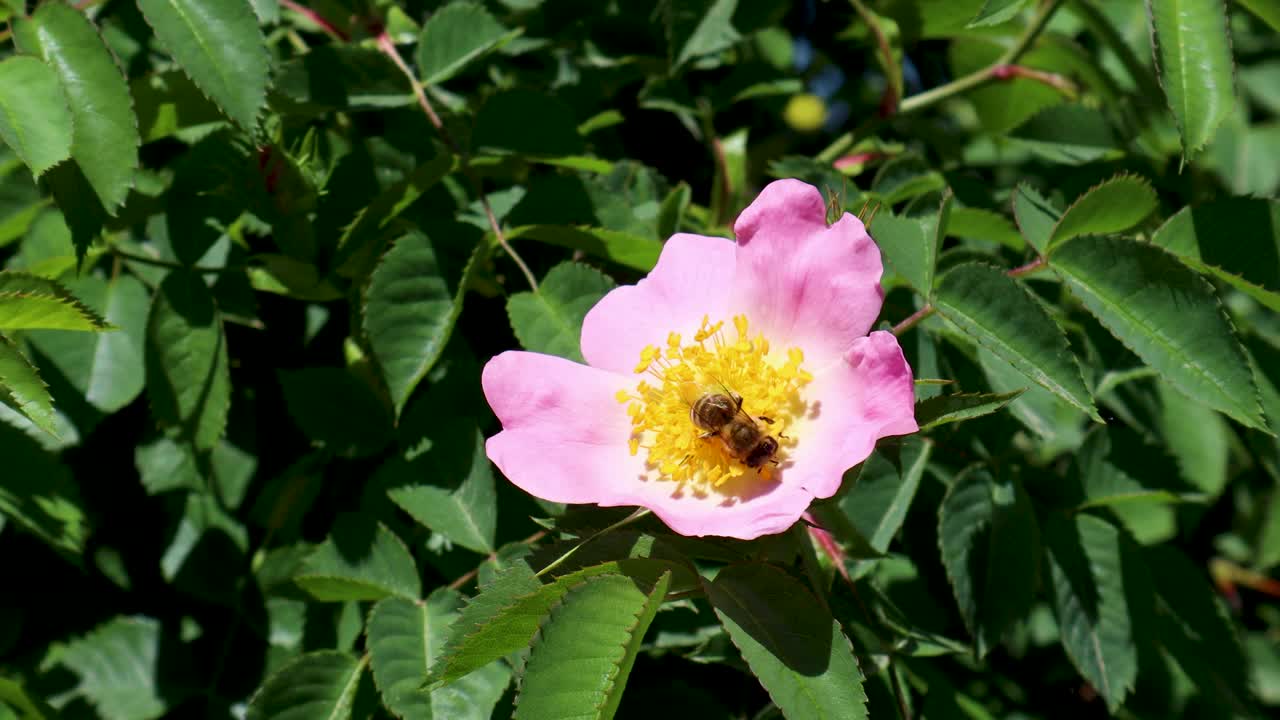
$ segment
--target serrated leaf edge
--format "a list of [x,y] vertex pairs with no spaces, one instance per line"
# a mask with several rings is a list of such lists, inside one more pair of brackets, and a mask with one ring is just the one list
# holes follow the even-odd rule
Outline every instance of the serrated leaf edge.
[[[1050,319],[1053,328],[1066,345],[1078,378],[1086,393],[1090,393],[1090,406],[1086,407],[1063,393],[1058,392],[1048,385],[1019,371],[1034,382],[1059,397],[1065,400],[1071,405],[1083,411],[1091,418],[1098,422],[1103,422],[1094,404],[1088,385],[1084,382],[1083,373],[1078,357],[1070,349],[1069,339],[1060,324],[1054,319],[1052,314],[1042,301],[1016,278],[1009,278],[1030,301],[1036,303],[1039,308]],[[990,263],[974,261],[955,266],[944,273],[944,277],[958,268],[968,264],[985,266],[1002,274],[1005,270]],[[995,352],[991,347],[978,338],[970,335],[966,332],[965,334],[979,344]],[[939,308],[938,312],[945,317],[946,313]]]
[[[543,616],[529,644],[530,653],[534,652],[542,639],[544,628],[553,620],[557,610],[561,609],[568,600],[570,595],[592,583],[607,578],[617,577],[630,579],[625,575],[609,573],[589,577],[571,587],[551,605]],[[652,592],[650,592],[645,602],[632,616],[628,626],[628,639],[621,644],[618,659],[611,662],[612,668],[603,690],[604,702],[608,702],[609,697],[617,680],[627,653],[627,647],[630,643],[641,616],[649,608],[649,602],[653,601]],[[514,705],[517,709],[523,694],[523,677],[519,678]],[[670,577],[670,571],[664,571],[658,582]],[[596,705],[596,711],[603,710],[603,705]],[[658,598],[657,602],[661,604],[663,598]]]
[[[268,98],[274,87],[274,78],[270,72],[271,58],[266,48],[266,38],[262,31],[262,22],[257,13],[257,8],[249,1],[245,5],[254,21],[257,37],[261,42],[255,45],[260,51],[258,60],[267,67],[266,78],[262,93],[256,104],[257,108],[253,117],[254,127],[241,129],[254,136],[261,126],[261,119],[268,106]],[[225,107],[209,94],[199,82],[189,74],[184,64],[178,60],[156,32],[154,24],[143,9],[141,4],[136,4],[139,13],[161,47],[202,96],[217,108],[227,120],[238,126],[238,122]],[[138,123],[135,117],[135,129]]]
[[[1070,212],[1096,191],[1113,183],[1120,182],[1134,181],[1139,185],[1150,191],[1154,200],[1158,200],[1154,189],[1145,177],[1132,173],[1120,173],[1091,187],[1075,199],[1061,214],[1051,230],[1046,243],[1045,254],[1051,254],[1056,246],[1071,239],[1062,240],[1057,237],[1058,232],[1064,220],[1069,216]],[[1139,224],[1150,214],[1150,210],[1145,216],[1129,227]],[[1118,233],[1129,228],[1124,228],[1114,232]],[[1097,234],[1095,233],[1081,233],[1085,234]]]
[[[1248,366],[1248,358],[1244,355],[1235,326],[1213,287],[1208,280],[1181,261],[1178,256],[1159,246],[1149,243],[1133,243],[1150,247],[1162,253],[1190,270],[1192,275],[1212,299],[1220,317],[1225,321],[1229,333],[1236,342],[1235,347],[1241,350],[1241,360]],[[1249,382],[1253,390],[1251,397],[1253,408],[1259,419],[1258,424],[1246,422],[1233,413],[1218,409],[1246,426],[1256,428],[1267,434],[1271,434],[1265,423],[1259,390],[1251,372]],[[1142,358],[1133,346],[1117,334],[1110,324],[1099,317],[1094,316],[1111,334],[1137,357]],[[1069,281],[1066,284],[1070,292],[1079,300],[1079,295],[1072,286],[1073,280],[1059,267],[1050,262],[1049,266],[1058,274]],[[1169,377],[1161,374],[1183,393],[1192,396],[1181,384]],[[1200,370],[1201,375],[1212,380],[1213,385],[1226,395],[1231,395],[1217,382]],[[1079,236],[1063,243],[1073,242],[1082,237],[1099,237],[1097,236]],[[1144,359],[1144,366],[1149,366]]]

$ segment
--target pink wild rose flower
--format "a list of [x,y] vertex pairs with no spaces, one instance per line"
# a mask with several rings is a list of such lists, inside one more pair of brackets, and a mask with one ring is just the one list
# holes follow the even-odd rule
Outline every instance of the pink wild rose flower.
[[653,271],[636,285],[615,288],[585,315],[580,346],[587,365],[537,353],[510,351],[496,356],[483,368],[483,391],[504,428],[485,445],[489,457],[512,482],[533,495],[555,502],[647,507],[677,533],[749,539],[786,530],[801,517],[813,499],[833,496],[846,470],[867,458],[879,438],[916,432],[912,371],[892,333],[871,330],[883,303],[881,256],[859,219],[847,213],[828,227],[824,200],[817,188],[794,179],[770,183],[735,222],[736,241],[681,233],[669,238]]

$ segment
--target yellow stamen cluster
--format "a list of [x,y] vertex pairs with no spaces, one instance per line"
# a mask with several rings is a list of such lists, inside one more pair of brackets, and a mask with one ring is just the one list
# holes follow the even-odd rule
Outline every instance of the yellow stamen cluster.
[[790,348],[781,354],[771,354],[769,342],[762,334],[751,335],[747,318],[741,314],[732,318],[736,339],[729,339],[723,321],[712,323],[705,316],[691,343],[686,343],[678,333],[670,333],[665,347],[645,346],[634,372],[647,376],[633,390],[619,390],[617,399],[627,405],[634,429],[629,444],[633,456],[645,449],[648,466],[662,478],[716,489],[735,479],[759,476],[768,481],[772,472],[771,463],[754,470],[732,456],[716,437],[703,437],[705,431],[695,425],[689,414],[694,403],[705,394],[739,394],[743,399],[742,410],[754,419],[764,415],[774,421],[771,425],[757,420],[762,430],[777,439],[781,446],[777,458],[780,462],[797,441],[787,431],[806,410],[801,390],[813,377],[801,367],[804,357],[800,348]]

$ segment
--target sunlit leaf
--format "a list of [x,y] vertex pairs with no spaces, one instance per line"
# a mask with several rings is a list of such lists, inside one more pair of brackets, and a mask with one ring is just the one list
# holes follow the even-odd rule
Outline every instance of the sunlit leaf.
[[132,184],[134,172],[138,165],[139,138],[130,95],[123,75],[95,27],[82,12],[62,3],[42,3],[29,18],[20,19],[13,25],[14,37],[21,52],[39,57],[57,72],[73,121],[71,156],[107,212],[112,213],[122,204]]
[[472,673],[453,685],[428,692],[421,688],[423,678],[443,650],[450,626],[457,618],[463,601],[457,591],[440,587],[425,601],[413,601],[399,597],[388,597],[378,602],[370,612],[367,627],[367,634],[372,673],[385,703],[397,716],[406,720],[487,720],[509,681],[511,671],[499,660]]
[[525,348],[532,351],[555,355],[582,362],[579,344],[582,322],[586,314],[615,284],[611,279],[591,267],[575,263],[562,263],[551,270],[539,285],[538,292],[520,292],[508,297],[507,312],[513,329]]
[[[664,600],[671,578],[670,573],[663,573],[650,589],[623,575],[603,575],[589,579],[569,591],[543,622],[531,648],[531,655],[524,672],[514,718],[518,720],[534,720],[547,717],[587,717],[605,720],[613,717],[621,701],[628,677],[640,648],[640,643]],[[567,674],[563,669],[571,664],[575,671]]]
[[1050,253],[1054,246],[1076,236],[1116,233],[1134,226],[1153,211],[1156,205],[1155,192],[1145,180],[1131,176],[1118,176],[1092,188],[1065,210],[1051,232],[1045,251]]
[[70,156],[73,130],[71,113],[58,76],[54,69],[33,57],[15,56],[0,62],[0,139],[18,154],[37,177],[49,168]]
[[265,101],[269,66],[265,43],[252,7],[244,0],[138,0],[138,6],[159,40],[196,84],[242,128],[253,132]]
[[423,25],[418,44],[417,61],[421,80],[425,85],[444,82],[458,73],[469,63],[481,56],[510,36],[507,30],[490,15],[480,3],[456,2],[444,6],[431,15]]
[[1189,158],[1206,144],[1234,104],[1233,74],[1234,70],[1225,6],[1220,0],[1147,0],[1146,5],[1150,24],[1153,49],[1162,87],[1182,137],[1185,156]]
[[57,435],[56,418],[51,398],[46,385],[35,368],[14,343],[0,334],[0,401],[29,419],[42,430]]

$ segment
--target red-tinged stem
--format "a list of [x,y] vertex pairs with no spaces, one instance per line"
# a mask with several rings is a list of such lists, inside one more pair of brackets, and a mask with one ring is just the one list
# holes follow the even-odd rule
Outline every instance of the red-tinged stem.
[[880,117],[888,117],[896,112],[902,93],[900,68],[898,73],[894,72],[895,61],[890,43],[875,17],[860,0],[851,0],[854,10],[866,24],[875,40],[878,51],[882,57],[886,79],[886,86],[879,105],[878,110]]
[[1039,82],[1052,88],[1068,99],[1075,100],[1079,94],[1079,88],[1073,81],[1062,75],[1013,64],[995,65],[991,70],[992,79],[1006,81],[1021,78]]
[[1037,257],[1037,258],[1021,266],[1009,270],[1006,274],[1010,277],[1019,277],[1034,273],[1048,266],[1043,257]]
[[324,31],[339,41],[346,42],[350,40],[349,35],[315,11],[292,0],[280,0],[281,5],[292,11],[305,17]]
[[838,572],[846,582],[853,583],[844,561],[844,553],[829,531],[815,525],[809,525],[808,529],[811,536],[832,562]]
[[533,273],[523,259],[510,245],[483,190],[481,181],[471,168],[469,157],[454,140],[434,109],[423,88],[387,33],[383,29],[377,36],[377,44],[380,50],[390,58],[409,82],[419,105],[442,140],[452,153],[461,159],[462,169],[472,184],[480,200],[484,213],[497,242],[518,266],[533,291],[538,293],[538,284]]
[[[449,588],[455,590],[459,590],[478,575],[481,565],[475,567],[449,584]],[[537,541],[546,536],[547,531],[541,530],[520,541],[520,544],[529,545]],[[497,556],[496,553],[491,553],[486,560],[486,562],[495,560]]]
[[935,308],[930,304],[926,305],[893,327],[891,332],[896,336],[900,336],[920,322],[930,316],[935,312]]

